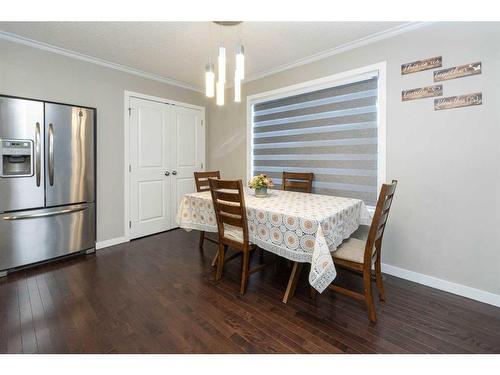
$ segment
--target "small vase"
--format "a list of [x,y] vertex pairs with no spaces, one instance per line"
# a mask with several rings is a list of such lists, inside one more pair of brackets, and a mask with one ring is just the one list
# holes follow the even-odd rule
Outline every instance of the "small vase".
[[263,196],[267,196],[267,187],[258,187],[256,188],[255,189],[255,195],[261,197]]

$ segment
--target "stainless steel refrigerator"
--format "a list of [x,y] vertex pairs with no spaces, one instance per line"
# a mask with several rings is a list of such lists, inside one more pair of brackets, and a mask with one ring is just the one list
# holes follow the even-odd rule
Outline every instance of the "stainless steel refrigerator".
[[78,252],[95,250],[95,109],[31,100],[0,96],[0,276],[5,274],[9,270]]

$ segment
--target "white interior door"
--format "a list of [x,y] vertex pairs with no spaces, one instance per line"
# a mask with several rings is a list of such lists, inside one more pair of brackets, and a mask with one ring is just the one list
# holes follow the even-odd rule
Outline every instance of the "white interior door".
[[167,230],[172,228],[171,177],[166,175],[166,171],[171,171],[173,166],[170,155],[172,128],[172,115],[166,104],[131,97],[130,102],[130,186],[130,238],[145,236]]
[[175,208],[172,212],[171,221],[175,221],[176,212],[179,205],[184,194],[196,191],[194,179],[194,172],[204,170],[205,160],[205,137],[204,116],[202,110],[188,108],[177,106],[170,106],[173,113],[173,136],[174,144],[172,148],[172,157],[173,164],[172,177],[172,195]]

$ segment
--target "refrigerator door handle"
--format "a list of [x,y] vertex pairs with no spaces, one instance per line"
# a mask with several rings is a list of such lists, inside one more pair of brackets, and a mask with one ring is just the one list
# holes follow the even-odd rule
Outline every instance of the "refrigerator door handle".
[[3,217],[3,220],[11,221],[16,220],[21,220],[37,218],[49,217],[54,216],[72,213],[83,211],[87,208],[85,207],[80,207],[76,208],[68,209],[63,209],[58,211],[42,213],[25,215],[13,216],[7,216]]
[[53,186],[54,182],[54,137],[53,124],[51,123],[49,124],[48,135],[48,164],[49,180],[50,186]]
[[38,122],[36,123],[35,144],[35,154],[36,152],[35,161],[35,165],[36,183],[37,187],[40,187],[41,171],[41,155],[40,134],[40,123]]

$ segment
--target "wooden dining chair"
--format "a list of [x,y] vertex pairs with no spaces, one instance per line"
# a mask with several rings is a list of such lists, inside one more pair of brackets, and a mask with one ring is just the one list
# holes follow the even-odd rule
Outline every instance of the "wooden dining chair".
[[[242,255],[242,263],[240,293],[244,294],[247,288],[249,275],[263,269],[266,264],[261,264],[253,269],[249,269],[250,259],[250,255],[257,247],[249,242],[249,237],[245,203],[243,185],[241,180],[229,181],[231,180],[224,180],[208,179],[218,226],[219,242],[217,265],[216,276],[216,280],[221,280],[224,264],[236,255]],[[229,247],[238,252],[232,257],[225,259],[227,251]]]
[[282,190],[303,192],[308,193],[312,193],[312,186],[314,175],[313,173],[302,173],[288,172],[284,171],[282,175]]
[[[208,171],[206,172],[194,172],[194,176],[197,192],[201,192],[210,190],[208,178],[213,178],[220,179],[220,171]],[[200,231],[199,246],[200,251],[203,251],[204,240],[206,240],[216,244],[218,244],[218,242],[206,236],[205,231]]]
[[372,293],[372,266],[374,266],[374,276],[378,291],[380,301],[385,301],[385,294],[381,270],[381,259],[382,241],[386,226],[389,213],[393,200],[397,184],[397,180],[393,180],[391,184],[383,184],[380,193],[370,228],[367,240],[363,241],[355,238],[351,238],[343,242],[337,250],[332,253],[334,264],[338,267],[353,271],[362,275],[365,292],[361,293],[332,284],[328,287],[332,290],[365,302],[367,308],[370,321],[376,323],[377,319]]

